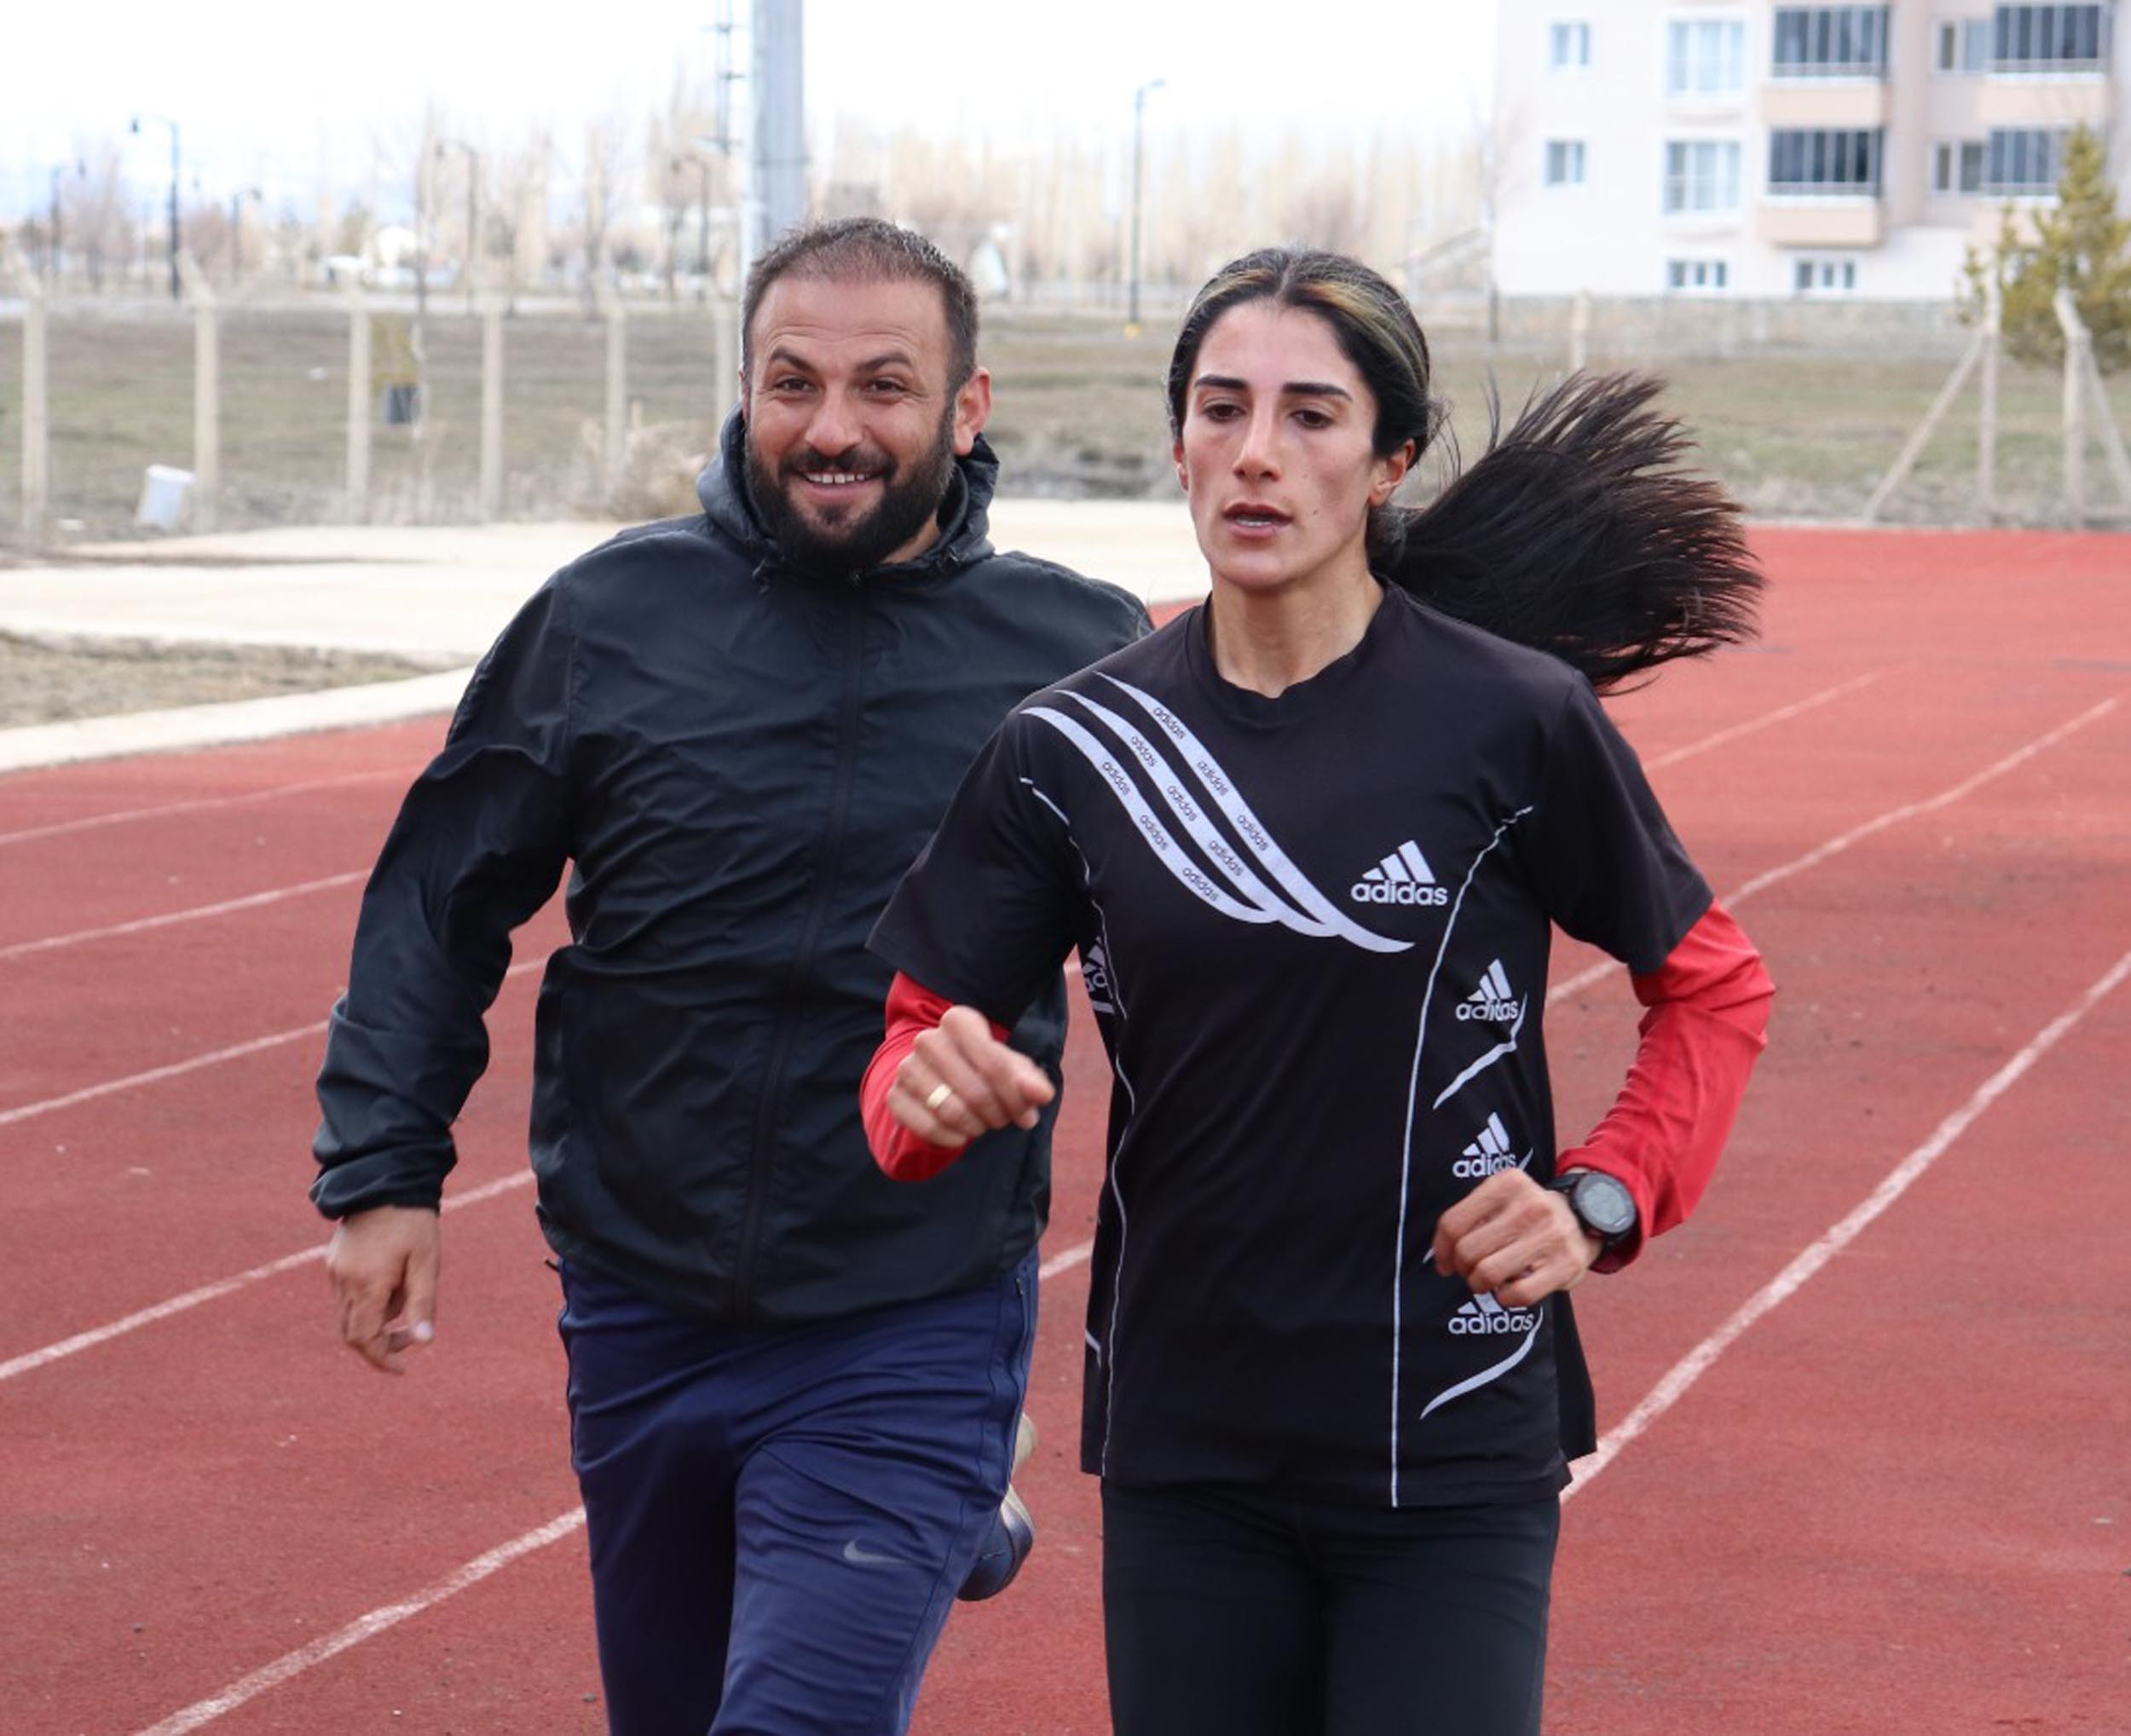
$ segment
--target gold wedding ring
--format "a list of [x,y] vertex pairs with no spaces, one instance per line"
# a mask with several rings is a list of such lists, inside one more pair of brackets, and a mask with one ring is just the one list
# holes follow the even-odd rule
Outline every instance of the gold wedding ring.
[[924,1105],[928,1112],[937,1112],[944,1103],[954,1094],[951,1086],[944,1082],[936,1085],[924,1099]]

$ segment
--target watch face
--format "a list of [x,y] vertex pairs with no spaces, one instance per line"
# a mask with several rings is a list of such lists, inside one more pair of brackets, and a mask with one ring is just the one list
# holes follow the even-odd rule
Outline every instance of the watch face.
[[1594,1170],[1583,1172],[1577,1179],[1571,1201],[1579,1218],[1600,1236],[1610,1238],[1624,1235],[1634,1227],[1637,1217],[1633,1197],[1625,1184],[1610,1175]]

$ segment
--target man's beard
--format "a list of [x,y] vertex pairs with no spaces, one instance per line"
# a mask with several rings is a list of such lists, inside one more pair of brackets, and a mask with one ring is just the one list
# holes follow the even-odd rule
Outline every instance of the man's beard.
[[[884,452],[861,445],[830,456],[806,447],[786,459],[780,472],[772,472],[757,451],[750,431],[744,446],[747,475],[752,502],[786,563],[802,571],[829,574],[857,573],[877,566],[912,539],[936,516],[950,481],[955,460],[952,407],[942,417],[934,444],[904,475]],[[826,527],[810,518],[793,500],[791,491],[803,470],[877,470],[882,475],[882,496],[870,510]]]

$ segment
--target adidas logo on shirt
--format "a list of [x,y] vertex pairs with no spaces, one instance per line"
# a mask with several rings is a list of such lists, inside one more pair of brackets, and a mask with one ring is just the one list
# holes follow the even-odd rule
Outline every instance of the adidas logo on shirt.
[[1082,955],[1081,965],[1085,988],[1093,1010],[1102,1012],[1115,1012],[1109,966],[1106,950],[1101,942],[1095,942]]
[[1499,1115],[1491,1113],[1486,1124],[1474,1142],[1464,1148],[1464,1156],[1452,1165],[1452,1174],[1462,1179],[1481,1179],[1503,1170],[1522,1168],[1529,1160],[1529,1151],[1521,1159],[1512,1154],[1510,1139]]
[[1513,1024],[1522,1016],[1522,1006],[1514,995],[1499,959],[1492,962],[1474,992],[1456,1007],[1456,1016],[1460,1022],[1478,1021],[1499,1024]]
[[1482,1294],[1461,1306],[1447,1322],[1448,1331],[1456,1335],[1487,1335],[1530,1332],[1539,1325],[1539,1315],[1535,1310],[1507,1308],[1491,1295]]
[[1350,899],[1365,904],[1441,906],[1448,903],[1448,889],[1438,885],[1426,859],[1414,841],[1408,840],[1369,870],[1350,888]]

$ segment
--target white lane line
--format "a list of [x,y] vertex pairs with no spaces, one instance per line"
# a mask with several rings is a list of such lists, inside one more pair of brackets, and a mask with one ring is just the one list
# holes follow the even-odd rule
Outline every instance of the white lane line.
[[[280,1274],[323,1261],[326,1249],[323,1240],[315,1245],[195,1289],[100,1326],[0,1363],[0,1383],[94,1347]],[[528,1169],[447,1197],[442,1209],[451,1211],[512,1191],[533,1183],[533,1174]]]
[[1039,1269],[1039,1278],[1048,1279],[1089,1261],[1092,1256],[1094,1243],[1091,1240],[1067,1249],[1045,1261]]
[[1811,852],[1752,879],[1727,897],[1727,903],[1738,902],[1824,861],[1866,838],[1903,821],[1944,807],[2017,767],[2060,741],[2116,710],[2123,695],[2118,695],[2104,701],[1937,796],[1897,807],[1836,837]]
[[[2110,698],[1936,796],[1893,809],[1749,881],[1722,897],[1730,907],[1850,847],[1853,844],[1903,820],[1948,805],[2117,707],[2121,695]],[[158,1081],[316,1034],[324,1029],[322,1023],[275,1035],[89,1087],[62,1097],[0,1111],[0,1128],[95,1099]],[[1550,1005],[1582,990],[1620,967],[1605,960],[1551,988],[1546,999]],[[513,966],[511,975],[533,966]]]
[[[0,1363],[0,1383],[138,1330],[282,1273],[322,1262],[326,1250],[324,1242],[209,1283],[99,1326]],[[450,1212],[509,1193],[533,1183],[534,1176],[528,1169],[445,1197],[442,1209]],[[1048,1280],[1089,1260],[1093,1249],[1092,1240],[1067,1249],[1042,1263],[1038,1277]]]
[[[0,1110],[0,1128],[70,1107],[181,1076],[274,1047],[321,1035],[326,1029],[326,1021],[321,1020],[299,1028],[279,1032],[85,1087],[61,1096]],[[544,966],[546,959],[527,960],[507,969],[505,980]]]
[[65,822],[0,833],[1,846],[174,815],[245,805],[303,793],[387,779],[411,781],[415,771],[406,767],[390,770],[353,773],[270,787],[232,796],[205,798],[130,810],[117,810]]
[[[1938,794],[1892,809],[1824,842],[1808,852],[1756,876],[1718,897],[1728,908],[1850,848],[1852,845],[1905,820],[1946,806],[2014,769],[2048,747],[2116,709],[2122,696],[2118,695],[2103,701]],[[1550,988],[1545,1001],[1549,1006],[1584,990],[1623,967],[1608,958]]]
[[520,1558],[575,1533],[584,1525],[585,1513],[580,1506],[468,1562],[442,1579],[403,1600],[378,1607],[340,1629],[288,1653],[236,1681],[217,1694],[180,1710],[140,1733],[138,1736],[180,1736],[211,1722],[293,1677],[472,1587]]
[[1861,1203],[1817,1239],[1670,1370],[1625,1419],[1603,1436],[1595,1454],[1575,1463],[1575,1481],[1562,1496],[1564,1502],[1591,1484],[1621,1452],[1685,1394],[1741,1335],[1799,1289],[1924,1174],[1981,1115],[2082,1021],[2091,1010],[2131,975],[2131,953],[2127,953],[2072,1005],[1980,1086],[1967,1101],[1943,1121],[1929,1138],[1902,1160]]
[[[573,1534],[585,1523],[581,1506],[472,1560],[431,1586],[401,1601],[380,1606],[340,1629],[290,1652],[242,1678],[211,1697],[200,1700],[138,1733],[138,1736],[179,1736],[208,1724],[269,1690],[459,1594],[517,1560]],[[1046,1279],[1088,1261],[1092,1253],[1092,1242],[1074,1246],[1042,1264],[1038,1275]]]
[[290,898],[355,884],[366,879],[368,871],[360,869],[232,899],[106,926],[0,947],[0,961],[113,937],[141,932],[268,905]]
[[1711,735],[1644,761],[1645,771],[1662,769],[1811,710],[1877,682],[1887,675],[1913,667],[1914,664],[1903,664],[1868,672],[1759,716],[1715,732]]
[[327,1028],[322,1020],[299,1028],[279,1032],[160,1066],[81,1088],[63,1095],[0,1110],[0,1128],[82,1104],[183,1075],[319,1035]]
[[[1897,809],[1851,830],[1724,896],[1726,905],[1735,905],[1760,890],[1833,855],[1866,835],[1904,817],[1943,806],[2018,765],[2030,757],[2115,708],[2120,699],[2112,697],[1935,797]],[[322,1032],[322,1022],[79,1091],[67,1096],[0,1112],[0,1128],[88,1100],[164,1079]],[[1545,999],[1550,1006],[1595,984],[1620,967],[1612,960],[1603,960],[1551,988]],[[539,960],[530,960],[511,967],[510,976],[539,966]],[[211,1286],[215,1295],[227,1293]]]

